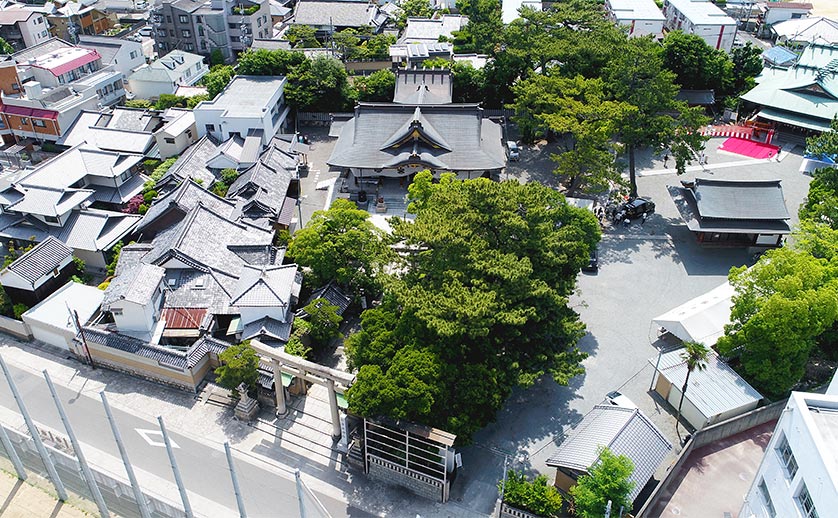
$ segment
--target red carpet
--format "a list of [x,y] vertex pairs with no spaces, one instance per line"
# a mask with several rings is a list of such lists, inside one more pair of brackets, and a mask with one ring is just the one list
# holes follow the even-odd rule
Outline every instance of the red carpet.
[[762,159],[775,157],[779,150],[779,147],[773,145],[737,138],[728,138],[718,149],[730,152],[754,158]]

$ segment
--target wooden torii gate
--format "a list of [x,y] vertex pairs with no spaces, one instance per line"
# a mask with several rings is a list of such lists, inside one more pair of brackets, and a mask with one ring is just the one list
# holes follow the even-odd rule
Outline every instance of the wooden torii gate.
[[282,380],[282,372],[310,382],[322,385],[327,387],[333,428],[332,437],[336,439],[341,439],[341,430],[340,417],[337,399],[337,393],[345,394],[346,389],[355,381],[355,375],[318,364],[273,348],[253,339],[250,346],[262,357],[267,358],[272,367],[276,394],[277,416],[284,416],[287,412],[287,408]]

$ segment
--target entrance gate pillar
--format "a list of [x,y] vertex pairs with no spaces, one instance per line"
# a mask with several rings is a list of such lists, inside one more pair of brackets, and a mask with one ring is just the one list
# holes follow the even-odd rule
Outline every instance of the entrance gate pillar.
[[282,381],[282,373],[279,361],[273,360],[272,363],[276,396],[276,412],[277,416],[283,416],[287,413],[287,409],[285,395],[285,390]]

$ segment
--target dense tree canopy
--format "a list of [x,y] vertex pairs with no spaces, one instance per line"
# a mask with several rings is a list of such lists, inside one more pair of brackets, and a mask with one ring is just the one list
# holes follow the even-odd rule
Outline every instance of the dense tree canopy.
[[460,31],[455,34],[455,53],[477,53],[492,54],[497,50],[502,38],[504,28],[501,15],[501,0],[457,0],[456,4],[459,12],[469,18],[469,23]]
[[235,74],[235,71],[233,67],[228,65],[217,65],[212,67],[208,73],[201,79],[201,83],[207,87],[207,92],[210,99],[214,99],[229,83]]
[[[739,357],[745,377],[770,397],[780,397],[800,382],[812,352],[818,347],[822,355],[832,358],[838,357],[838,223],[838,169],[828,167],[815,171],[806,202],[800,208],[801,223],[791,245],[767,252],[751,269],[731,269],[730,280],[736,289],[731,314],[731,323],[716,345],[722,354]],[[838,122],[833,122],[831,130],[809,140],[806,150],[815,155],[838,156]]]
[[333,204],[329,210],[316,212],[306,226],[295,233],[288,247],[287,256],[309,270],[304,278],[309,285],[315,288],[334,280],[343,288],[357,295],[362,288],[374,293],[378,290],[380,281],[379,276],[384,266],[390,262],[392,254],[381,232],[369,220],[369,213],[358,209],[352,201],[340,199]]
[[418,213],[414,221],[392,221],[394,238],[411,252],[387,286],[384,303],[362,315],[362,330],[348,339],[346,347],[351,364],[361,369],[348,395],[351,408],[365,416],[383,414],[411,419],[455,432],[463,442],[492,419],[514,386],[528,386],[545,374],[564,384],[582,371],[580,361],[585,357],[575,346],[585,327],[568,304],[578,271],[599,238],[599,226],[591,213],[568,206],[560,193],[539,184],[499,183],[484,179],[460,181],[450,176],[438,184],[427,181],[428,172],[416,176],[421,188],[411,190],[411,209]]
[[630,477],[634,470],[633,462],[627,457],[623,455],[616,456],[609,448],[601,448],[597,463],[590,469],[588,474],[579,478],[577,485],[570,489],[570,493],[573,499],[576,515],[581,518],[600,518],[604,516],[608,500],[612,503],[612,512],[616,513],[621,508],[629,510],[633,507],[629,496],[634,487]]
[[396,76],[390,69],[384,69],[375,72],[368,76],[356,77],[354,80],[353,85],[357,92],[358,100],[362,101],[391,102],[394,96]]
[[674,31],[667,34],[663,42],[663,56],[664,66],[676,75],[676,83],[686,90],[694,90],[713,89],[719,96],[731,89],[734,80],[733,73],[733,62],[724,51],[715,49],[709,46],[702,37],[694,34],[687,34],[680,31]]

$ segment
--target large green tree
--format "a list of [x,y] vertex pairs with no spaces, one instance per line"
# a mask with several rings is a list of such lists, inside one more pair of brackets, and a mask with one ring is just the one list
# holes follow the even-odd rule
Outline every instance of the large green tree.
[[780,397],[801,380],[810,354],[819,336],[832,327],[838,318],[838,261],[816,257],[807,251],[792,247],[770,250],[751,268],[732,268],[729,279],[736,291],[731,312],[731,323],[725,327],[725,334],[716,344],[722,355],[739,357],[745,377],[760,390],[772,397]]
[[734,94],[739,95],[754,87],[754,78],[762,72],[763,68],[762,49],[748,41],[744,46],[734,48],[731,53],[731,59],[733,63],[733,75],[734,79],[733,90]]
[[342,321],[342,317],[338,313],[338,307],[321,298],[314,300],[303,309],[308,315],[310,326],[308,332],[315,345],[322,347],[327,346],[332,339],[340,335],[339,325]]
[[609,448],[601,448],[598,460],[594,466],[590,468],[588,474],[579,478],[577,485],[570,489],[570,494],[573,499],[576,515],[581,518],[602,518],[605,514],[607,503],[611,500],[613,513],[622,508],[629,511],[633,506],[629,496],[634,487],[630,477],[634,470],[633,462],[627,457],[623,455],[616,456]]
[[219,355],[221,365],[215,369],[216,379],[219,385],[230,390],[234,398],[239,397],[238,388],[242,383],[250,390],[255,390],[258,380],[258,371],[259,361],[258,356],[247,340],[238,344],[230,346]]
[[685,103],[675,100],[679,89],[675,81],[675,75],[664,67],[661,47],[652,38],[638,37],[629,40],[606,66],[603,75],[614,100],[626,103],[636,108],[617,122],[619,139],[627,148],[631,195],[637,196],[636,173],[636,150],[642,147],[650,147],[658,150],[669,147],[676,162],[677,172],[683,173],[687,164],[703,149],[707,138],[700,135],[698,129],[709,121],[698,108],[689,108]]
[[[414,221],[392,221],[394,239],[410,252],[387,285],[384,304],[362,315],[362,331],[349,339],[346,350],[352,364],[360,369],[357,380],[349,392],[350,407],[364,415],[410,416],[413,420],[447,429],[468,442],[475,431],[489,422],[515,386],[529,386],[544,374],[563,384],[582,371],[580,364],[585,355],[574,346],[585,328],[568,304],[579,268],[588,261],[588,254],[600,237],[597,221],[590,213],[567,205],[561,193],[536,183],[494,182],[484,179],[459,181],[448,175],[443,183],[423,182],[423,188],[411,191],[411,210],[417,213]],[[402,380],[417,378],[424,383],[419,406],[399,398]],[[413,355],[392,372],[395,361],[406,350],[423,352],[415,366],[420,372],[411,374]],[[433,379],[427,378],[429,364],[436,365]],[[384,395],[369,399],[385,386]],[[408,412],[397,405],[411,405]],[[418,180],[430,173],[419,173]]]
[[681,31],[674,31],[667,34],[663,42],[663,61],[666,68],[676,74],[676,81],[683,89],[690,90],[713,89],[719,97],[731,89],[735,80],[733,63],[726,52],[710,47],[700,36],[693,34],[687,34]]
[[[799,213],[801,220],[808,220],[826,224],[834,229],[838,229],[838,168],[833,166],[820,168],[814,172],[807,197],[800,209]],[[830,130],[822,133],[817,136],[807,139],[807,153],[817,158],[838,160],[838,118],[834,118],[830,125]]]
[[202,79],[202,84],[207,87],[207,92],[210,99],[214,99],[229,83],[235,74],[235,71],[233,67],[228,65],[215,65]]
[[554,172],[561,177],[569,196],[581,193],[599,193],[607,190],[611,185],[623,182],[615,159],[617,146],[612,138],[617,128],[615,122],[636,111],[634,107],[623,102],[607,100],[604,82],[600,79],[587,79],[580,75],[570,78],[551,73],[546,75],[536,75],[518,83],[514,88],[516,96],[516,120],[525,140],[533,140],[538,133],[551,132],[561,137],[560,142],[561,153],[551,156],[558,166]]
[[391,102],[394,96],[396,76],[390,69],[384,69],[375,72],[367,76],[356,77],[353,85],[358,93],[358,100],[363,101]]
[[501,0],[457,0],[457,7],[460,13],[469,18],[469,22],[462,30],[455,32],[455,52],[460,53],[481,53],[488,54],[493,53],[500,44],[504,28],[501,15]]
[[352,201],[338,198],[328,210],[316,212],[306,226],[295,233],[288,247],[287,256],[308,270],[304,278],[313,287],[320,286],[334,279],[340,286],[356,295],[363,289],[376,293],[380,287],[382,269],[392,260],[392,253],[382,232],[369,221],[369,213],[358,209]]

